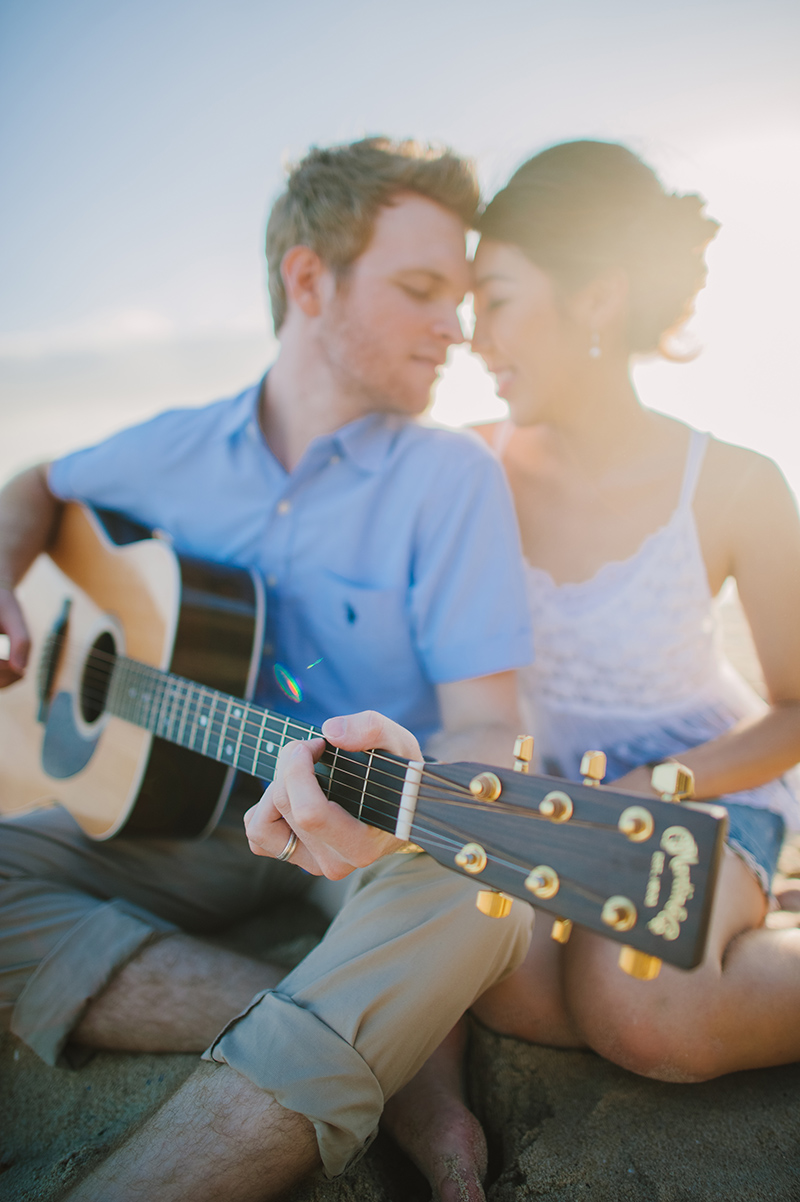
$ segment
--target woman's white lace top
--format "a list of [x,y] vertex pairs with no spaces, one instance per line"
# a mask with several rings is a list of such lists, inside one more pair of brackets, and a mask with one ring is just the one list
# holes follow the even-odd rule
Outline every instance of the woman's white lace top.
[[[764,710],[765,704],[731,666],[723,654],[692,508],[694,495],[709,436],[693,430],[678,504],[668,523],[647,537],[631,558],[607,563],[588,581],[557,585],[545,570],[526,565],[537,661],[520,674],[523,712],[535,737],[537,763],[542,771],[577,779],[581,755],[588,749],[602,749],[608,754],[608,781],[650,760],[678,753],[715,737],[746,715]],[[794,829],[800,825],[800,807],[793,791],[780,779],[760,788],[730,795],[730,800],[777,810]]]

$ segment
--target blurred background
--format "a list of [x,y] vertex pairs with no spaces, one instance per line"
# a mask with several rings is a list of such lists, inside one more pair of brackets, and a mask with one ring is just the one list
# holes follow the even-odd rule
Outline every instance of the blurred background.
[[[0,103],[3,171],[0,183],[0,481],[21,466],[92,441],[164,407],[200,403],[237,391],[258,377],[275,352],[264,289],[263,230],[271,200],[280,189],[284,166],[309,147],[378,132],[442,141],[475,158],[488,196],[524,157],[555,141],[583,137],[622,140],[652,163],[670,189],[700,191],[723,228],[709,252],[710,279],[690,331],[702,353],[691,364],[641,363],[635,374],[645,402],[773,457],[800,492],[798,373],[800,262],[800,7],[795,0],[604,0],[453,2],[449,0],[404,0],[403,4],[185,0],[6,0],[0,7]],[[459,347],[437,386],[433,417],[452,426],[504,412],[485,371]]]

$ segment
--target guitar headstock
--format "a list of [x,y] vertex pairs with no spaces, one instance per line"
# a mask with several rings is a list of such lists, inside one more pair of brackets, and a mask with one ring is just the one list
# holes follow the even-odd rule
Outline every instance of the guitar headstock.
[[443,865],[472,877],[480,888],[496,890],[525,900],[563,920],[574,922],[631,948],[684,969],[695,967],[703,957],[716,879],[726,831],[726,813],[721,807],[664,801],[602,787],[588,774],[583,785],[552,777],[528,775],[519,763],[516,771],[487,770],[484,764],[430,764],[425,765],[410,838]]

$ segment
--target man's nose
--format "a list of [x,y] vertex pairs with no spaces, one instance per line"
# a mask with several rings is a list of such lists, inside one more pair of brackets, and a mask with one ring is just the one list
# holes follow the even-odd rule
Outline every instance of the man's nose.
[[448,345],[455,343],[461,343],[466,339],[460,323],[457,306],[450,304],[438,315],[435,327],[436,336]]

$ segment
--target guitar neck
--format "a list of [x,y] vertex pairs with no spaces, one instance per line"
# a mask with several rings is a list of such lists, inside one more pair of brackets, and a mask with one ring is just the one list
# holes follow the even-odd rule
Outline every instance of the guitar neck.
[[[117,658],[109,687],[107,706],[111,713],[163,739],[268,782],[273,779],[279,751],[289,741],[323,737],[319,728],[125,657]],[[326,796],[357,817],[386,831],[395,832],[407,762],[379,751],[359,753],[347,752],[328,746],[315,770]]]

